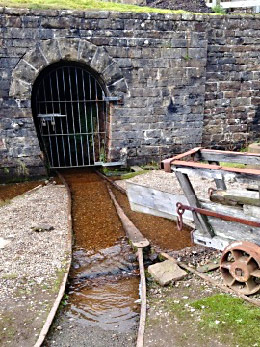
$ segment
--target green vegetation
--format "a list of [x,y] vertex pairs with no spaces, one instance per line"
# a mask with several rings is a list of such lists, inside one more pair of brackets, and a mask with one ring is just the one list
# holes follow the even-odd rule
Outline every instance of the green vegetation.
[[247,165],[245,164],[236,163],[226,162],[220,162],[220,166],[234,168],[246,168]]
[[225,9],[220,6],[222,5],[217,4],[219,5],[217,5],[213,7],[212,8],[213,12],[219,14],[225,14],[226,13]]
[[97,0],[57,0],[44,0],[46,1],[38,0],[0,0],[0,6],[15,7],[27,8],[32,9],[59,9],[82,10],[102,10],[123,12],[127,12],[162,13],[185,13],[185,11],[174,11],[154,8],[144,7],[133,5],[116,3]]
[[[205,331],[213,331],[224,337],[223,338],[223,342],[231,343],[231,341],[238,346],[259,346],[260,327],[259,323],[260,319],[260,309],[244,302],[243,300],[226,295],[218,294],[207,298],[198,300],[192,303],[191,306],[200,311],[201,316],[200,327]],[[230,332],[234,332],[231,336]]]
[[[219,341],[230,346],[259,346],[260,327],[259,323],[260,319],[260,309],[243,301],[242,299],[237,298],[224,294],[218,294],[194,301],[190,300],[174,300],[168,297],[164,304],[164,309],[177,317],[187,324],[191,324],[198,332],[198,338],[199,338],[206,334],[210,336],[218,336]],[[192,317],[190,308],[196,309],[195,310]],[[194,314],[197,317],[194,321]]]
[[134,177],[140,175],[147,173],[147,170],[142,170],[144,171],[131,172],[121,175],[120,179],[129,179]]

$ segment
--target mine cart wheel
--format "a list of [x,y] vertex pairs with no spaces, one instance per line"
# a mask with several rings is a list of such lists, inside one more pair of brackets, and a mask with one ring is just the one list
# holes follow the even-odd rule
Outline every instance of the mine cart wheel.
[[260,247],[253,243],[245,241],[239,241],[231,244],[223,250],[220,266],[220,268],[224,282],[226,285],[242,294],[247,295],[254,294],[260,290]]

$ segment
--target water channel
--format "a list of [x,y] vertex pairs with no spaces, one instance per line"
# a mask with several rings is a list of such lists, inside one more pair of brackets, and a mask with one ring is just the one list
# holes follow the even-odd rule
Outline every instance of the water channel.
[[[61,308],[45,342],[44,346],[100,346],[104,347],[135,346],[136,334],[138,326],[140,306],[138,302],[139,294],[139,275],[137,259],[126,238],[125,234],[107,190],[107,183],[93,171],[84,169],[80,170],[69,169],[61,173],[70,187],[72,198],[72,212],[74,237],[73,260],[65,300],[65,305]],[[114,190],[117,199],[128,216],[151,242],[163,249],[180,249],[190,245],[190,234],[188,229],[180,232],[176,228],[173,222],[160,218],[142,214],[131,211],[126,196]],[[11,198],[19,193],[19,184],[15,185],[8,185],[9,189],[1,190],[0,198],[4,201],[4,197]],[[26,185],[21,184],[21,193],[38,185],[40,182],[31,182]]]

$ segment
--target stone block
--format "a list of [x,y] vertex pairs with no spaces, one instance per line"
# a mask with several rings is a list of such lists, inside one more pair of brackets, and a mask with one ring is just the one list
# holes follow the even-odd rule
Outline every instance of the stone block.
[[149,274],[154,278],[156,282],[158,282],[161,286],[165,286],[169,284],[169,283],[173,281],[177,281],[182,279],[188,274],[183,270],[175,263],[171,260],[167,260],[162,262],[155,264],[149,266],[148,269]]
[[113,61],[106,51],[103,47],[98,47],[94,55],[92,61],[91,59],[91,64],[90,64],[93,69],[100,73],[113,63]]
[[22,59],[18,64],[13,73],[13,78],[22,80],[28,83],[30,83],[35,80],[37,75],[38,71],[29,64],[24,60]]
[[43,40],[40,45],[40,48],[44,56],[44,57],[49,64],[53,63],[60,60],[62,58],[60,52],[60,51],[57,40]]

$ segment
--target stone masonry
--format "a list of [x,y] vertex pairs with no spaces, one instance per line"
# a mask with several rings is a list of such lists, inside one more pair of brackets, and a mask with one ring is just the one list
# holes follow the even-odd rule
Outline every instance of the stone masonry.
[[124,96],[124,105],[111,104],[108,157],[110,161],[126,160],[128,164],[139,164],[156,161],[199,145],[210,147],[232,149],[240,147],[251,141],[259,138],[260,115],[259,96],[259,79],[260,17],[255,15],[241,16],[236,15],[222,16],[183,14],[151,14],[99,12],[53,11],[6,9],[0,9],[0,77],[1,81],[0,98],[0,177],[43,174],[45,170],[31,111],[31,91],[35,80],[42,69],[61,60],[66,60],[84,63],[97,71],[107,87],[108,96]]

